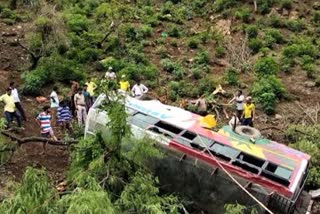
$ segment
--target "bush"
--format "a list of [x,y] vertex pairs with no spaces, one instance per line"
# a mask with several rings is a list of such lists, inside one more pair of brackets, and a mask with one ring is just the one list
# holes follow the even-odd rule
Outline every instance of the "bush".
[[231,7],[236,5],[237,1],[235,0],[218,0],[214,2],[214,6],[217,12],[220,12]]
[[203,74],[202,67],[194,67],[196,68],[192,68],[191,72],[192,70],[192,77],[197,80],[200,79],[201,79],[201,78]]
[[225,76],[225,78],[224,78],[227,83],[232,86],[237,86],[239,82],[238,83],[238,79],[239,79],[237,70],[233,68],[228,68],[230,69],[227,69]]
[[151,27],[148,25],[142,25],[139,27],[139,31],[141,34],[143,39],[144,38],[151,37],[152,35],[152,31],[153,31],[152,27]]
[[274,75],[278,73],[279,69],[279,67],[277,63],[274,59],[275,58],[269,57],[261,57],[257,62],[255,66],[255,70],[258,75],[259,76],[263,76]]
[[179,65],[169,59],[164,59],[160,61],[160,63],[165,71],[169,72],[170,73],[172,72],[179,67]]
[[208,95],[212,93],[216,86],[216,82],[211,78],[209,76],[205,76],[200,80],[199,80],[198,84],[198,88],[199,94],[204,95],[202,94],[206,94]]
[[175,24],[169,24],[167,28],[167,32],[169,36],[173,37],[178,38],[181,36],[182,29]]
[[273,38],[275,42],[276,43],[281,44],[285,42],[285,40],[282,35],[282,34],[279,30],[275,29],[267,29],[265,33],[266,36],[269,36]]
[[315,69],[315,65],[312,63],[306,63],[308,64],[304,64],[302,67],[304,71],[305,70],[307,73],[307,77],[309,78],[313,78],[311,79],[315,78],[316,71]]
[[247,27],[246,25],[245,31],[248,36],[248,38],[256,38],[258,35],[258,27],[255,25],[248,25]]
[[97,60],[100,58],[98,57],[102,55],[102,51],[98,49],[94,48],[91,48],[89,47],[85,49],[80,52],[79,57],[79,62],[83,63],[96,61]]
[[162,45],[158,47],[157,48],[155,51],[156,54],[160,56],[160,58],[164,59],[162,58],[167,58],[169,55],[167,50],[165,46]]
[[205,65],[209,64],[209,59],[208,52],[206,51],[200,51],[202,52],[198,52],[195,57],[194,59],[194,63],[198,65]]
[[274,2],[274,0],[257,0],[258,11],[262,14],[264,14],[269,13],[270,9],[272,6]]
[[296,20],[288,20],[286,23],[286,27],[290,30],[294,32],[300,32],[305,29],[305,25],[304,20],[298,19]]
[[281,0],[280,3],[281,8],[289,10],[292,9],[292,0]]
[[218,58],[223,58],[225,56],[226,52],[225,48],[222,46],[217,46],[215,49],[215,56]]
[[235,16],[236,18],[241,20],[246,23],[248,23],[250,20],[251,13],[252,13],[250,8],[241,8],[241,9],[235,12]]
[[320,11],[315,11],[313,15],[312,20],[315,24],[319,24],[320,22]]
[[250,49],[251,49],[254,54],[258,53],[263,46],[263,42],[259,39],[258,38],[254,38],[249,40],[249,44],[248,45]]
[[88,31],[90,24],[89,20],[86,16],[78,14],[68,14],[66,17],[66,22],[70,30],[78,34],[83,32],[84,31]]
[[266,24],[269,26],[276,28],[280,28],[284,26],[285,24],[282,18],[280,17],[282,16],[277,15],[274,15],[270,16],[270,17],[266,19]]
[[115,72],[120,71],[123,67],[124,69],[124,63],[120,60],[116,59],[113,57],[108,57],[100,61],[99,62],[106,71],[109,67],[112,67]]
[[196,38],[193,38],[189,39],[188,43],[188,47],[192,49],[194,49],[198,48],[199,44],[199,40]]
[[9,19],[10,19],[15,21],[17,17],[16,13],[8,8],[3,8],[0,14],[0,18]]
[[274,113],[276,101],[277,99],[281,99],[285,94],[285,90],[283,85],[279,79],[274,76],[264,76],[266,77],[262,77],[257,81],[253,84],[252,90],[252,94],[254,98],[255,101],[262,106],[263,110],[268,114],[270,114]]

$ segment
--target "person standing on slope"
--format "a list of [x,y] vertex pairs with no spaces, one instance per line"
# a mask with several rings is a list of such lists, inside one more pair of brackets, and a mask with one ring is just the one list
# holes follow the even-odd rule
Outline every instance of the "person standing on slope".
[[18,91],[15,87],[15,82],[11,82],[9,87],[11,88],[11,96],[13,97],[16,108],[19,112],[21,116],[24,121],[28,121],[27,120],[24,109],[23,108],[21,104],[19,96]]
[[[51,138],[56,141],[57,141],[57,139],[54,134],[51,124],[50,106],[44,106],[43,108],[43,112],[42,112],[37,116],[36,121],[39,124],[40,128],[41,137],[47,138]],[[43,151],[41,154],[45,153],[46,151],[46,146],[47,142],[43,143]]]
[[133,87],[131,91],[133,97],[140,100],[141,99],[142,99],[144,95],[148,92],[148,88],[143,84],[141,84],[139,80],[138,80],[134,86]]
[[16,108],[13,97],[11,95],[11,88],[7,88],[6,93],[0,97],[0,102],[2,102],[5,104],[4,109],[5,117],[7,122],[6,127],[6,128],[10,128],[10,124],[12,123],[14,117],[17,121],[19,127],[22,127],[21,120],[21,118],[19,114],[17,113]]
[[56,124],[57,116],[57,110],[59,106],[58,89],[58,88],[59,87],[55,86],[54,85],[53,90],[50,95],[50,100],[51,104],[50,106],[52,110],[52,122],[53,126],[58,125]]

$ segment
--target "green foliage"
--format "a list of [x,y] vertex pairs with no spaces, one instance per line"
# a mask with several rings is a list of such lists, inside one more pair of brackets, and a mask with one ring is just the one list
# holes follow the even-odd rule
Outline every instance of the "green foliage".
[[320,11],[315,11],[313,15],[312,20],[315,24],[320,24]]
[[265,32],[265,36],[268,37],[266,36],[273,38],[275,43],[281,44],[285,42],[285,39],[284,39],[282,34],[279,30],[275,29],[267,29]]
[[159,196],[159,189],[155,187],[159,180],[155,179],[150,175],[146,175],[142,172],[137,171],[130,184],[126,186],[117,202],[116,202],[120,208],[123,213],[149,213],[153,214],[178,213],[179,206],[176,205],[178,202],[177,198],[171,195],[167,196]]
[[75,193],[75,194],[68,195],[64,197],[60,200],[58,204],[60,213],[72,214],[75,213],[91,213],[93,212],[97,214],[101,214],[108,213],[113,214],[117,213],[115,208],[110,199],[107,193],[108,192],[100,191],[84,190],[80,190],[80,191]]
[[90,25],[90,21],[89,20],[86,16],[79,14],[67,14],[65,18],[66,18],[66,21],[67,25],[71,31],[72,31],[79,34],[80,33],[85,32],[83,31],[88,31]]
[[209,59],[208,52],[206,51],[201,51],[197,53],[194,59],[194,63],[198,65],[208,65],[209,61]]
[[248,25],[247,27],[246,25],[245,31],[248,36],[248,38],[256,38],[258,35],[258,27],[255,25]]
[[256,63],[255,68],[256,73],[261,77],[262,76],[274,75],[278,73],[279,69],[279,66],[273,57],[272,57],[266,56],[268,57],[263,57],[259,59]]
[[298,19],[294,20],[288,20],[286,23],[286,27],[290,30],[294,32],[300,32],[305,29],[305,21],[301,19]]
[[228,84],[233,86],[237,86],[239,82],[239,78],[237,70],[233,68],[230,68],[226,70],[225,79],[225,80]]
[[167,28],[167,32],[169,36],[177,38],[181,37],[182,33],[182,28],[178,26],[175,24],[170,23]]
[[274,2],[274,0],[257,0],[258,11],[262,14],[270,13],[269,12]]
[[188,47],[192,49],[197,49],[199,45],[200,42],[199,41],[197,38],[192,38],[188,40]]
[[309,174],[307,182],[307,188],[316,189],[320,187],[320,175],[319,177],[320,169],[319,165],[320,163],[320,147],[319,143],[320,135],[320,129],[319,125],[308,126],[300,125],[293,125],[288,128],[286,134],[287,138],[291,143],[288,145],[298,150],[308,154],[311,156],[311,166],[309,170]]
[[243,8],[239,9],[239,10],[235,12],[235,16],[236,18],[241,20],[246,23],[248,23],[250,21],[250,17],[252,12],[250,8]]
[[47,174],[44,170],[39,170],[28,167],[23,177],[20,185],[16,187],[15,195],[3,201],[0,206],[0,212],[3,213],[39,213],[53,213],[55,209],[55,205],[56,199],[54,195],[54,190],[49,182]]
[[33,95],[39,95],[41,90],[42,86],[48,83],[55,81],[69,83],[70,80],[80,80],[84,79],[85,75],[84,70],[75,62],[71,60],[66,59],[58,55],[52,55],[51,57],[45,58],[41,61],[37,69],[33,70],[34,71],[24,73],[23,77],[24,81],[23,88],[22,87],[23,93]]
[[237,2],[235,1],[237,0],[218,0],[214,2],[214,5],[217,12],[220,12],[231,7],[235,6]]
[[219,58],[223,58],[225,56],[226,52],[225,48],[222,46],[217,46],[215,49],[215,56]]
[[164,70],[170,73],[175,72],[173,71],[178,70],[182,67],[180,65],[174,62],[169,59],[164,59],[162,60],[161,60],[160,64],[161,64]]
[[281,8],[289,10],[292,9],[292,4],[293,4],[292,0],[281,0],[280,3]]
[[0,12],[0,18],[6,19],[9,20],[13,20],[11,21],[15,22],[20,20],[20,17],[13,11],[8,8],[3,8]]
[[224,209],[225,207],[225,211],[224,214],[242,214],[247,213],[254,214],[258,214],[258,211],[254,208],[250,208],[243,205],[236,203],[238,204],[225,204]]
[[265,19],[265,21],[267,25],[275,28],[279,28],[283,27],[286,23],[284,21],[281,16],[277,15],[271,15],[270,17]]
[[274,76],[264,76],[254,83],[252,89],[252,94],[254,98],[255,101],[262,106],[263,110],[268,114],[273,114],[275,110],[275,105],[277,100],[283,98],[285,94],[285,90],[283,85],[282,85],[281,81]]
[[259,39],[258,38],[254,38],[249,40],[249,44],[248,45],[250,49],[251,49],[254,54],[258,53],[263,46],[263,42]]

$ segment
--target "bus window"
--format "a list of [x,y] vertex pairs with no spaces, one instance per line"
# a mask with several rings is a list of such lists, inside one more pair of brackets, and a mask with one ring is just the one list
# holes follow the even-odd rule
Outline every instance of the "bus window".
[[196,138],[197,135],[191,132],[187,131],[186,131],[181,135],[184,139],[185,138],[191,141],[195,139],[193,138]]
[[216,143],[216,142],[210,147],[210,151],[214,151],[212,152],[223,155],[230,158],[230,160],[233,159],[238,156],[239,152],[239,151],[228,146],[223,145],[219,143]]
[[237,159],[241,160],[242,161],[258,167],[261,168],[265,162],[266,161],[257,158],[251,155],[243,153],[242,151],[238,156]]
[[140,113],[137,113],[131,117],[131,122],[132,124],[144,129],[148,127],[149,125],[153,125],[154,123],[158,122],[158,119],[154,118],[144,114]]
[[290,179],[292,171],[283,167],[279,166],[278,166],[275,164],[269,162],[266,168],[266,170],[278,176],[288,180]]
[[182,132],[182,129],[176,127],[169,124],[165,123],[161,121],[158,121],[155,125],[155,126],[167,131],[177,135]]

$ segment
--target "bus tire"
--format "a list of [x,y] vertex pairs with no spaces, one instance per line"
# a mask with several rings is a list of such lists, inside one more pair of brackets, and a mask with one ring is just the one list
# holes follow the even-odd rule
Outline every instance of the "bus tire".
[[260,138],[261,136],[261,135],[260,131],[254,128],[247,126],[237,126],[235,130],[236,133],[242,136],[243,136],[256,139],[256,138]]

